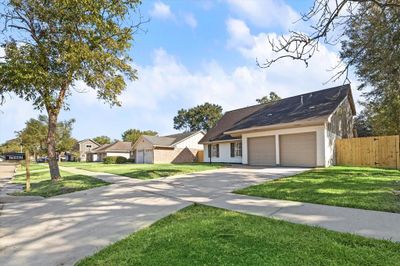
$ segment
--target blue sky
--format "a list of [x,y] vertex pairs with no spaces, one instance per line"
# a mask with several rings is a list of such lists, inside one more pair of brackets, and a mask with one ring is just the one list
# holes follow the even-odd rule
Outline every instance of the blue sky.
[[[93,91],[80,82],[76,84],[72,97],[68,99],[70,110],[61,112],[60,119],[76,118],[73,134],[78,139],[88,138],[103,135],[119,139],[123,131],[130,128],[157,130],[161,135],[176,132],[173,128],[173,118],[179,108],[188,108],[207,101],[221,105],[225,111],[254,104],[256,99],[272,91],[283,97],[325,88],[343,83],[343,80],[326,83],[334,73],[327,71],[338,62],[337,48],[321,46],[307,69],[302,62],[282,61],[267,69],[261,69],[256,66],[256,60],[273,56],[267,41],[268,36],[273,38],[279,35],[287,33],[289,29],[308,31],[307,25],[295,21],[310,8],[312,1],[285,0],[194,0],[189,0],[157,1],[144,1],[140,8],[141,14],[151,21],[143,25],[144,32],[139,32],[136,36],[130,53],[139,76],[139,80],[127,83],[127,89],[120,97],[123,107],[113,107],[98,101]],[[15,97],[7,97],[7,101],[0,109],[0,143],[15,136],[14,131],[22,129],[26,120],[39,114],[27,103]],[[353,91],[357,100],[356,80],[352,79]]]

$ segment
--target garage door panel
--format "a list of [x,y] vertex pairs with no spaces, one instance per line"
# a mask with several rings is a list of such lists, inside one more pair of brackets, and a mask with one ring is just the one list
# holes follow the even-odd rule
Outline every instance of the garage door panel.
[[248,150],[249,164],[252,165],[275,166],[276,164],[275,138],[275,136],[270,136],[266,137],[248,138]]
[[289,166],[312,167],[316,166],[316,132],[311,132],[307,133],[282,135],[280,135],[280,162],[282,166]]

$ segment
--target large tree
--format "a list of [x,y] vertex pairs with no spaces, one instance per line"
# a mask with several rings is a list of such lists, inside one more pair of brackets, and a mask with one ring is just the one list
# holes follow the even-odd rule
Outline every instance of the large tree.
[[93,140],[99,144],[101,145],[106,144],[112,143],[111,142],[111,141],[110,137],[106,136],[96,136],[98,137],[94,137]]
[[119,105],[117,97],[126,87],[124,77],[131,79],[136,79],[136,71],[132,68],[128,52],[134,34],[141,22],[126,21],[126,17],[133,18],[132,13],[141,0],[131,0],[115,1],[111,0],[81,1],[76,0],[62,1],[10,0],[4,2],[0,12],[0,16],[3,27],[1,42],[6,55],[0,60],[0,96],[3,100],[6,93],[14,93],[19,97],[32,102],[36,109],[46,110],[48,117],[48,124],[47,145],[51,178],[54,182],[60,178],[60,172],[58,167],[56,149],[57,120],[61,109],[68,108],[66,100],[72,93],[72,89],[77,81],[82,81],[89,87],[96,90],[98,98],[113,105]]
[[128,129],[122,133],[122,140],[128,142],[132,142],[132,144],[136,142],[138,138],[142,135],[147,135],[154,136],[158,134],[158,132],[150,130],[146,130],[142,131],[138,129]]
[[222,111],[223,111],[222,107],[216,104],[212,104],[207,102],[206,103],[187,109],[179,109],[177,115],[173,118],[174,124],[174,129],[189,131],[195,131],[204,130],[206,131],[215,126],[217,122],[222,116]]
[[260,104],[264,104],[280,100],[281,99],[280,96],[279,96],[274,92],[272,91],[268,94],[270,95],[263,96],[262,98],[256,99],[256,102]]
[[342,43],[340,54],[341,62],[334,69],[332,79],[336,80],[343,77],[345,81],[349,81],[349,70],[353,68],[361,82],[359,89],[363,91],[366,100],[363,104],[367,107],[365,113],[366,117],[362,117],[372,128],[373,134],[400,134],[400,74],[400,0],[341,0],[337,1],[323,0],[314,0],[314,4],[308,12],[302,16],[302,20],[311,24],[311,32],[292,31],[287,35],[275,40],[269,39],[270,43],[277,56],[258,63],[262,67],[269,67],[277,61],[288,58],[303,61],[307,66],[312,57],[318,50],[320,44],[337,46],[335,45]]
[[365,114],[372,127],[374,134],[381,135],[385,135],[400,134],[400,22],[400,7],[397,8],[381,7],[373,3],[367,3],[360,5],[358,12],[359,16],[355,16],[351,18],[350,23],[345,33],[347,37],[342,43],[341,57],[346,64],[353,66],[358,77],[361,82],[361,89],[369,86],[373,88],[372,90],[364,90],[364,94],[366,101],[364,105],[366,110]]

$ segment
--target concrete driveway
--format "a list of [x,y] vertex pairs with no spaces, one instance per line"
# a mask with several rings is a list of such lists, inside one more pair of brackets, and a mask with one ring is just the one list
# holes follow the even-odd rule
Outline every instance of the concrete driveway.
[[156,180],[146,181],[129,180],[108,175],[94,174],[116,181],[113,185],[63,195],[35,202],[23,203],[5,204],[0,214],[0,265],[70,265],[131,233],[141,229],[170,214],[195,202],[205,203],[222,196],[231,191],[276,178],[295,174],[306,170],[301,168],[270,168],[264,169],[236,167],[204,172],[176,177]]

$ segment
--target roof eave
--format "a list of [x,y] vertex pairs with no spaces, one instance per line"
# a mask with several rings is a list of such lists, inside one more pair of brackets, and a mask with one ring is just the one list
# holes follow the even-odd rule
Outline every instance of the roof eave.
[[225,135],[232,135],[246,133],[255,131],[274,130],[275,130],[288,127],[297,127],[310,126],[324,124],[328,118],[330,116],[322,116],[324,117],[319,117],[314,119],[310,119],[300,120],[294,122],[284,123],[275,124],[271,125],[254,127],[246,128],[238,130],[232,130],[224,132]]

